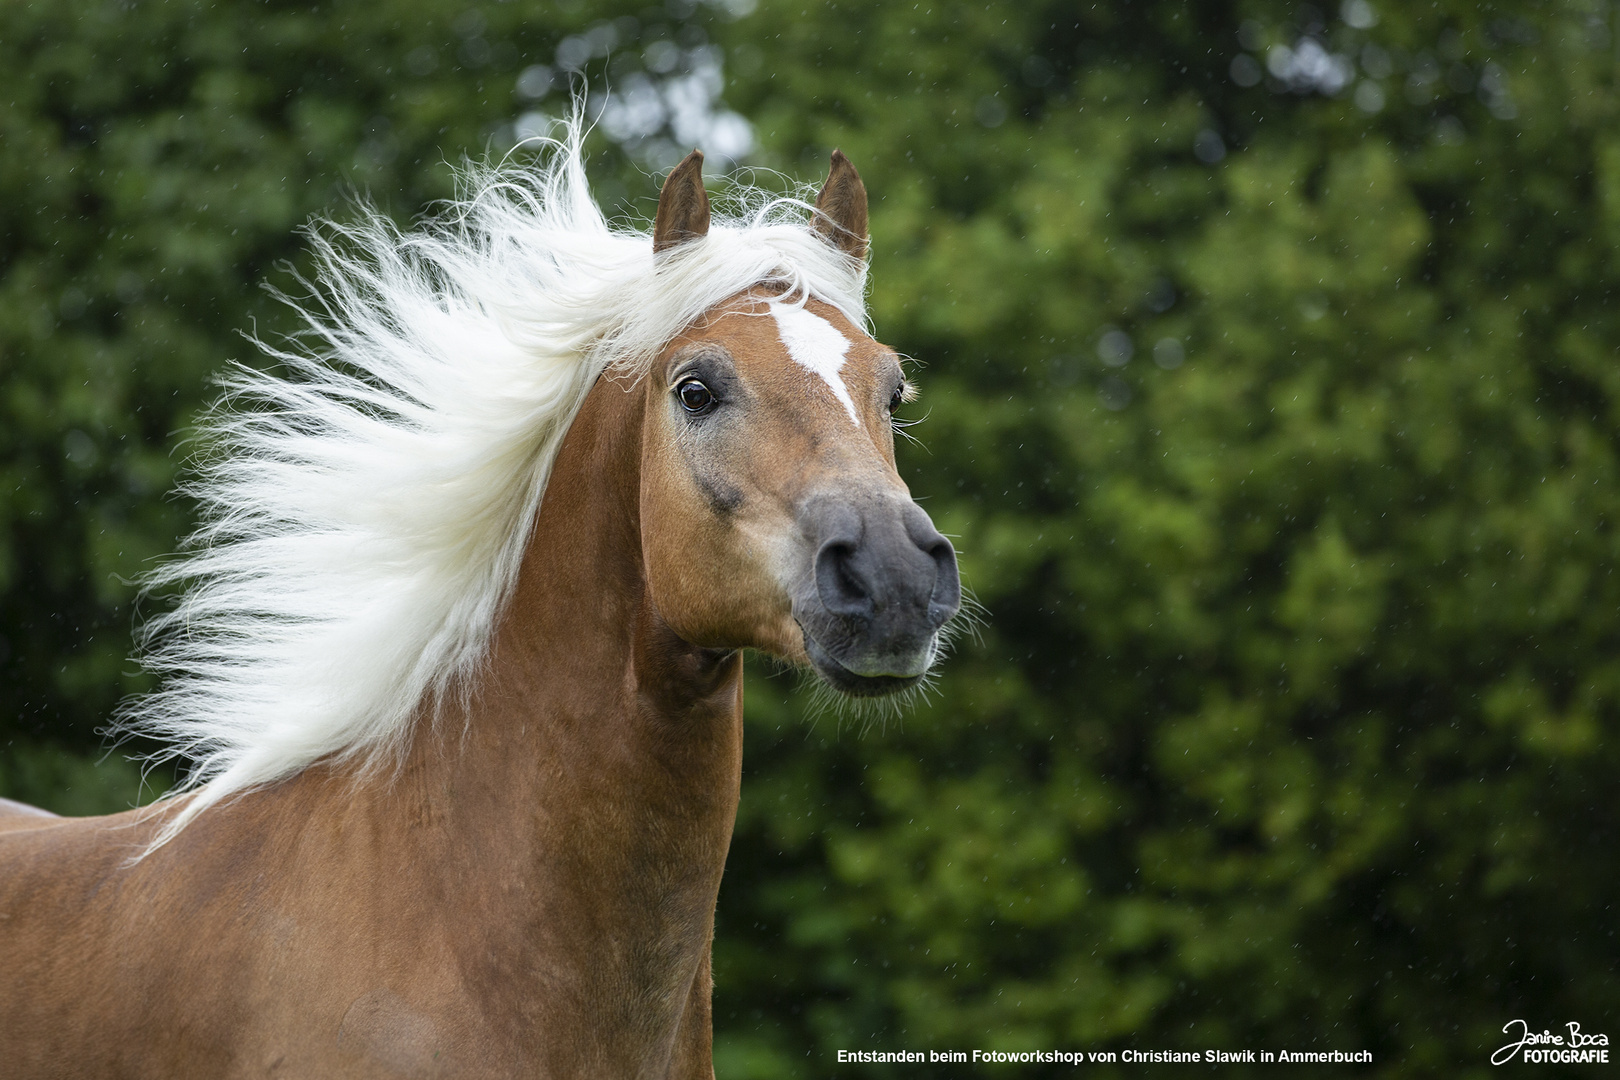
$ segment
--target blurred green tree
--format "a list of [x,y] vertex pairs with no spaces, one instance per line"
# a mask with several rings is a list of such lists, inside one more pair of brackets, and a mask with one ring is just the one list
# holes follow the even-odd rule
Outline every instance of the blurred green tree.
[[[1296,6],[1290,3],[1000,4],[566,4],[540,12],[498,3],[112,4],[72,0],[0,9],[0,671],[0,790],[79,812],[127,803],[132,774],[83,765],[114,700],[142,684],[125,669],[133,574],[185,530],[172,443],[248,325],[273,334],[281,315],[254,288],[301,258],[295,226],[358,186],[405,218],[450,190],[448,160],[505,146],[527,110],[559,107],[570,49],[593,83],[632,89],[725,50],[728,102],[753,120],[758,163],[813,178],[837,145],[859,164],[874,198],[874,312],[879,336],[923,360],[922,447],[902,450],[907,479],[959,546],[988,621],[946,666],[929,701],[869,729],[807,711],[789,679],[759,670],[751,685],[743,812],[722,897],[716,959],[717,1072],[723,1077],[823,1076],[842,1049],[1369,1049],[1387,1075],[1482,1073],[1508,1019],[1614,1033],[1620,1013],[1614,921],[1620,606],[1615,578],[1620,384],[1613,299],[1620,237],[1619,31],[1612,8],[1579,3]],[[597,174],[610,204],[653,194],[645,170],[691,133],[606,115]],[[946,1068],[869,1066],[866,1075],[947,1075]]]
[[[960,547],[966,575],[990,613],[981,639],[948,663],[931,703],[863,738],[825,717],[806,739],[799,701],[769,679],[753,686],[743,816],[723,897],[717,956],[723,1076],[825,1076],[839,1048],[1368,1049],[1388,1075],[1483,1071],[1508,1019],[1602,1030],[1620,1020],[1613,930],[1617,695],[1620,691],[1615,273],[1617,27],[1607,6],[1347,3],[1334,12],[1289,4],[839,4],[799,18],[800,5],[767,2],[730,40],[769,59],[727,92],[782,163],[803,171],[836,144],[857,160],[875,197],[874,313],[882,337],[923,360],[924,449],[904,449],[906,476]],[[953,1075],[952,1067],[869,1066],[868,1075]]]

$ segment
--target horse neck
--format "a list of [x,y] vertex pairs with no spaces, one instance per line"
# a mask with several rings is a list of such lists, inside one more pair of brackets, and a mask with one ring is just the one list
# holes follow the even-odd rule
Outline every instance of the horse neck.
[[[736,812],[741,766],[741,658],[688,646],[668,629],[647,596],[640,533],[640,455],[646,379],[634,389],[604,377],[590,392],[559,453],[510,603],[497,629],[488,666],[462,717],[445,716],[416,743],[400,785],[407,815],[434,838],[456,903],[484,908],[477,932],[494,944],[540,959],[550,982],[572,981],[600,1019],[624,1007],[626,1024],[661,1026],[651,1002],[662,999],[678,1014],[694,975],[703,980],[715,901]],[[634,1005],[612,1001],[615,987],[639,987]]]

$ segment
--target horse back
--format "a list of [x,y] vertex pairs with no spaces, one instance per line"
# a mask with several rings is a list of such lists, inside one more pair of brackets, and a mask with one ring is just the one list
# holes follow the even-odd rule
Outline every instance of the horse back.
[[450,1074],[433,1063],[440,1049],[464,1061],[477,1049],[449,1043],[469,1022],[454,989],[459,979],[455,958],[416,931],[411,873],[370,869],[362,831],[329,820],[309,830],[272,791],[211,809],[170,842],[147,852],[169,808],[150,808],[102,818],[21,817],[35,826],[0,831],[0,1075],[9,1080],[234,1078],[265,1075],[348,1076]]
[[46,810],[24,803],[0,797],[0,831],[33,828],[55,821],[61,820],[58,816]]
[[[213,937],[205,921],[186,927],[181,873],[167,860],[139,860],[160,824],[161,811],[137,810],[103,817],[71,818],[7,811],[0,827],[0,1045],[6,1048],[5,1076],[19,1078],[202,1076],[210,1070],[154,1027],[154,1016],[187,1013],[186,998],[217,996],[219,987],[187,986],[186,955],[195,948],[195,937]],[[227,1075],[227,1062],[215,1061],[212,1076]]]

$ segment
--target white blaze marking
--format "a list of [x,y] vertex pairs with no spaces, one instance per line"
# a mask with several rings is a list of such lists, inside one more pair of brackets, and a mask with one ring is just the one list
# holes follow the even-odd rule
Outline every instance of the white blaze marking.
[[821,377],[844,406],[857,427],[861,426],[856,409],[840,374],[851,345],[850,341],[827,321],[802,307],[774,302],[769,309],[777,324],[779,335],[791,358],[801,366]]

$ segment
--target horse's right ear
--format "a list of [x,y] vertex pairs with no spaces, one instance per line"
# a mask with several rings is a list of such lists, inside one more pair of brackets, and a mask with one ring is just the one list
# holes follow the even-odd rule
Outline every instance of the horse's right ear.
[[669,173],[662,188],[655,221],[653,237],[655,254],[685,242],[708,235],[710,223],[710,205],[702,180],[703,153],[699,150],[694,150]]

